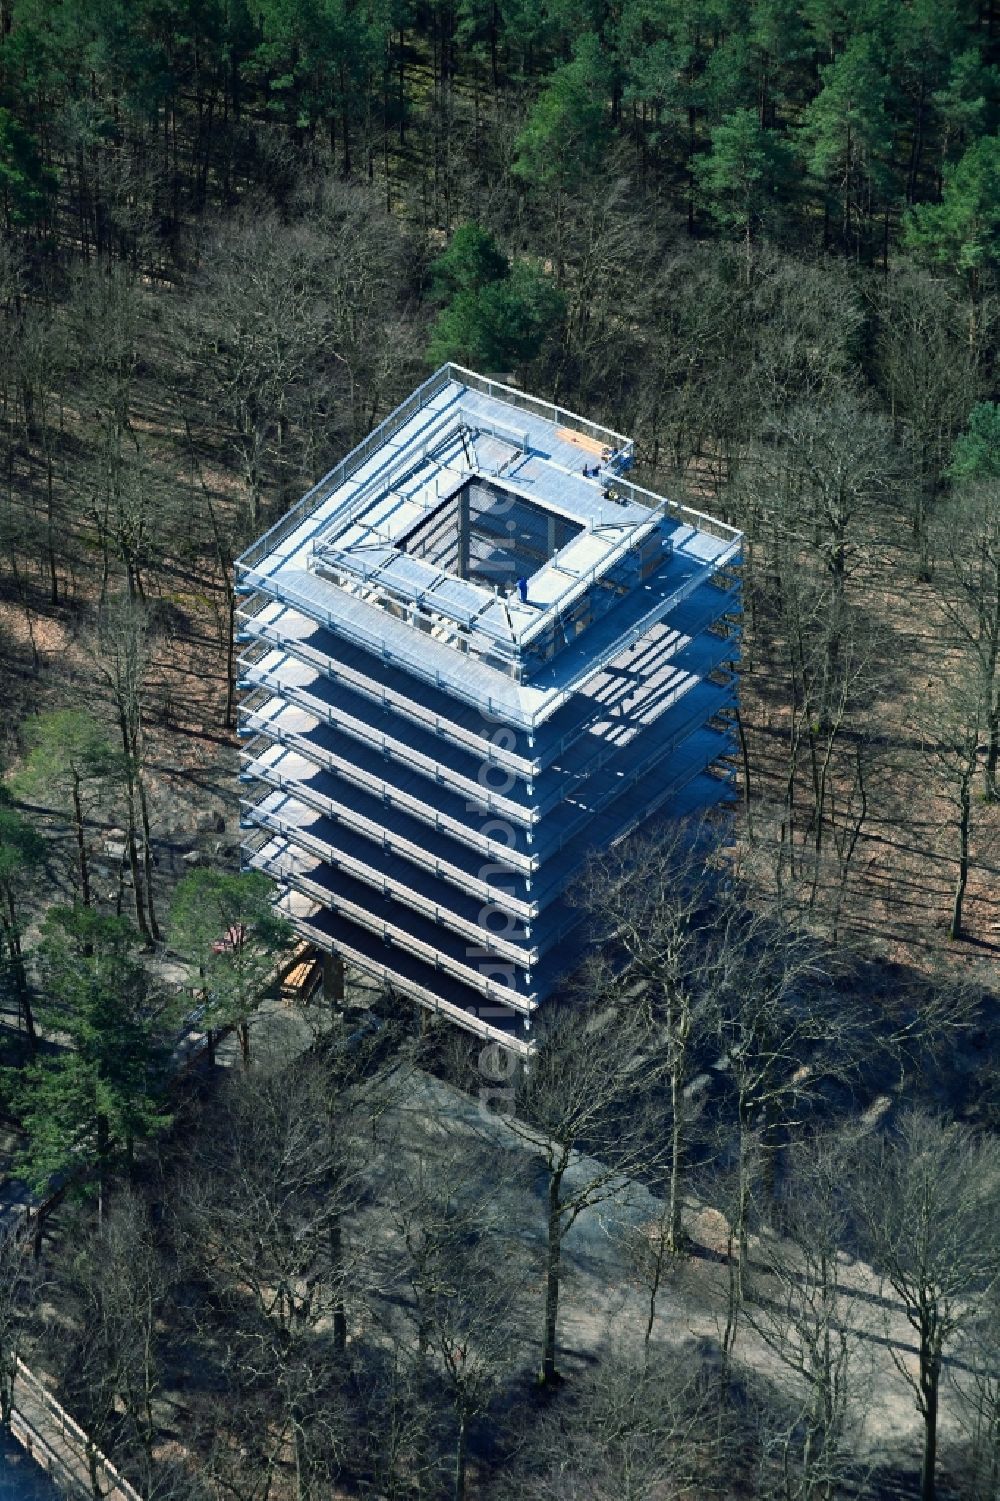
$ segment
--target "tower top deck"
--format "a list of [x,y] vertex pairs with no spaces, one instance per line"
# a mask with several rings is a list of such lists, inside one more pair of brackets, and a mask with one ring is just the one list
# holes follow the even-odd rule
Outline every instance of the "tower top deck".
[[739,553],[740,533],[630,483],[633,443],[621,434],[454,365],[446,365],[426,382],[237,562],[241,590],[263,589],[333,627],[366,648],[525,726],[545,718],[634,631]]

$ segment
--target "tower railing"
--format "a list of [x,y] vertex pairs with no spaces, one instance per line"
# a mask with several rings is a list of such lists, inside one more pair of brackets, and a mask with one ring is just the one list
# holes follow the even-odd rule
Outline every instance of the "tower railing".
[[396,432],[431,400],[451,379],[451,366],[442,367],[419,386],[369,434],[325,475],[276,523],[245,551],[236,561],[237,570],[253,567],[285,539],[325,501],[332,493]]

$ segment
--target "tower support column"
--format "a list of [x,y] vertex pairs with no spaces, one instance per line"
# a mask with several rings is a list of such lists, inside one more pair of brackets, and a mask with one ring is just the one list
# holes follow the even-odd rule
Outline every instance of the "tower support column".
[[342,1006],[345,998],[345,968],[343,960],[337,954],[323,953],[322,986],[324,999],[330,1006]]

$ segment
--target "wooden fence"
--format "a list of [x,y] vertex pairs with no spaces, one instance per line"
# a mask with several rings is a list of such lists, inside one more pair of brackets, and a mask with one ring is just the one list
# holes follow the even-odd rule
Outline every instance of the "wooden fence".
[[24,1449],[46,1471],[59,1488],[73,1495],[93,1499],[96,1494],[108,1501],[142,1501],[141,1496],[97,1447],[80,1426],[29,1368],[17,1358],[10,1431]]

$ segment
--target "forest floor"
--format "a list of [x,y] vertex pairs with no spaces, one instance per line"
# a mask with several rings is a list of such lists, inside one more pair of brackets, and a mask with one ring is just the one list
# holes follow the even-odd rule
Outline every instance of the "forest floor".
[[[962,670],[960,653],[950,644],[955,636],[935,588],[913,578],[904,553],[888,544],[874,548],[850,586],[881,665],[867,685],[830,759],[831,805],[836,817],[824,820],[825,847],[818,853],[810,819],[814,800],[807,756],[803,751],[789,814],[788,784],[792,722],[785,668],[779,646],[766,658],[751,641],[748,667],[741,679],[741,713],[749,747],[754,841],[742,840],[745,870],[766,890],[774,887],[776,865],[782,863],[786,890],[822,936],[847,940],[865,953],[930,977],[954,976],[992,990],[997,984],[1000,949],[1000,805],[983,801],[978,777],[972,819],[970,872],[962,940],[950,941],[948,927],[957,873],[958,837],[955,791],[932,748],[929,727],[934,693]],[[833,834],[845,839],[859,805],[854,771],[859,753],[867,759],[866,812],[844,883]]]
[[[565,1375],[581,1377],[609,1350],[641,1348],[650,1310],[650,1290],[637,1270],[636,1245],[662,1222],[663,1202],[633,1181],[617,1196],[582,1212],[565,1237],[560,1312],[559,1366]],[[901,1306],[866,1264],[843,1254],[839,1259],[839,1326],[857,1338],[849,1379],[862,1469],[870,1475],[870,1490],[862,1482],[861,1495],[909,1494],[908,1476],[917,1476],[922,1431],[913,1396],[896,1362],[912,1373],[916,1371],[916,1348]],[[541,1162],[520,1134],[462,1090],[420,1071],[413,1071],[396,1110],[404,1150],[408,1127],[434,1128],[488,1147],[497,1161],[512,1154],[521,1159],[521,1173],[502,1172],[484,1186],[487,1194],[498,1194],[497,1213],[506,1225],[519,1225],[528,1263],[536,1269],[524,1284],[524,1316],[518,1327],[541,1330],[544,1295],[544,1248],[546,1240],[546,1178]],[[688,1252],[669,1269],[657,1297],[651,1344],[704,1357],[712,1351],[717,1362],[728,1315],[730,1277],[724,1216],[692,1197],[686,1200],[684,1223],[689,1240]],[[733,1349],[735,1365],[749,1367],[801,1401],[804,1391],[745,1315],[739,1324]],[[948,1484],[948,1448],[960,1435],[949,1406],[947,1379],[961,1379],[961,1367],[950,1365],[941,1406],[942,1496],[961,1495]],[[568,1172],[567,1191],[594,1178],[598,1165],[580,1155]],[[541,1340],[525,1350],[527,1377],[538,1367]],[[874,1103],[873,1117],[894,1106],[885,1096]],[[750,1237],[751,1271],[760,1248],[758,1237]],[[747,1305],[766,1322],[766,1301]]]
[[[545,1282],[546,1178],[539,1152],[473,1095],[420,1069],[407,1067],[380,1127],[395,1173],[410,1154],[424,1154],[437,1139],[483,1165],[483,1197],[506,1226],[515,1226],[526,1270],[516,1327],[541,1332]],[[641,1348],[650,1312],[650,1289],[641,1272],[641,1247],[662,1220],[663,1202],[634,1180],[606,1201],[584,1209],[564,1238],[558,1364],[566,1377],[581,1379],[607,1354]],[[870,1497],[915,1497],[921,1430],[913,1396],[898,1366],[914,1372],[917,1350],[900,1304],[862,1261],[840,1255],[838,1326],[854,1338],[850,1375],[853,1422],[859,1441],[858,1494]],[[651,1347],[691,1354],[692,1366],[719,1361],[730,1301],[731,1275],[724,1216],[690,1195],[683,1211],[688,1250],[668,1268],[656,1298]],[[324,1007],[304,1015],[272,998],[263,1006],[254,1026],[254,1047],[257,1058],[289,1061],[328,1021]],[[755,1325],[758,1312],[766,1329],[766,1279],[739,1321],[733,1348],[735,1367],[754,1371],[796,1400],[804,1391]],[[948,1365],[941,1414],[941,1497],[960,1497],[961,1486],[949,1484],[949,1446],[961,1436],[950,1407],[948,1382],[962,1377],[960,1364]],[[408,1305],[408,1289],[379,1282],[370,1314],[375,1326],[354,1330],[376,1339]],[[195,1396],[189,1385],[173,1392],[167,1383],[157,1403],[163,1416],[162,1445],[184,1444],[176,1415],[189,1409]],[[594,1178],[599,1165],[580,1154],[567,1174],[567,1193]],[[540,1338],[526,1340],[519,1353],[526,1393],[540,1359]],[[220,1067],[239,1067],[238,1049],[232,1038],[218,1049]],[[873,1119],[894,1108],[899,1099],[886,1094],[873,1101],[867,1114]],[[48,1246],[56,1245],[62,1234],[58,1212],[45,1231]],[[759,1238],[750,1236],[750,1270],[761,1270]],[[362,985],[353,998],[362,1005],[366,999]]]

